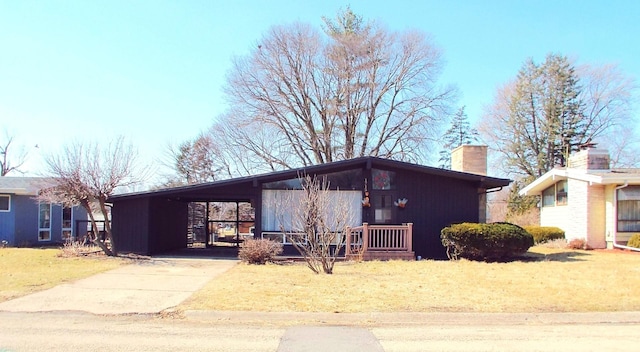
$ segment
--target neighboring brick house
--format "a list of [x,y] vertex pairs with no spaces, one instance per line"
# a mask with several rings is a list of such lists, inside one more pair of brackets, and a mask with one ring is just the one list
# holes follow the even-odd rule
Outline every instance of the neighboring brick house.
[[35,198],[40,190],[48,186],[47,178],[29,177],[0,177],[0,241],[5,241],[10,246],[34,246],[61,243],[68,239],[74,239],[86,233],[87,212],[81,207],[65,207],[58,205],[38,202]]
[[571,155],[567,168],[554,168],[521,190],[520,195],[541,195],[540,226],[557,226],[565,231],[567,240],[580,238],[585,239],[591,248],[611,248],[624,246],[632,235],[640,232],[640,169],[611,169],[609,153],[605,150],[588,148]]

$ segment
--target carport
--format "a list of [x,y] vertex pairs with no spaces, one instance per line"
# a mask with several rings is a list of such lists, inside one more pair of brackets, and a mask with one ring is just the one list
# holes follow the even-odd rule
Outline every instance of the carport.
[[250,179],[243,178],[204,184],[186,186],[168,189],[112,196],[109,201],[113,203],[112,212],[113,236],[118,251],[150,255],[188,248],[210,248],[218,246],[228,247],[237,245],[244,237],[253,236],[252,231],[255,225],[255,219],[260,217],[252,210],[259,211],[259,207],[254,207],[260,196],[260,188]]

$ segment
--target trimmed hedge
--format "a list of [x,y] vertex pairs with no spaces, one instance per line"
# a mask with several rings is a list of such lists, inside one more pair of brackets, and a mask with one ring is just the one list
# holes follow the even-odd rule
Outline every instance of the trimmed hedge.
[[561,229],[557,227],[537,226],[525,226],[524,229],[533,236],[534,242],[536,244],[538,244],[558,239],[565,239],[565,232]]
[[640,234],[634,234],[629,240],[627,244],[627,246],[631,247],[640,248]]
[[447,256],[451,259],[456,260],[461,258],[492,261],[505,259],[525,253],[534,243],[533,236],[521,227],[510,223],[493,223],[489,224],[481,223],[461,223],[444,228],[441,232],[441,240],[447,251]]

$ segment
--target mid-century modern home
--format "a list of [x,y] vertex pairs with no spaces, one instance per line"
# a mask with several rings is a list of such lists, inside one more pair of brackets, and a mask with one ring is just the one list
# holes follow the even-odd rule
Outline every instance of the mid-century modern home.
[[47,179],[35,177],[11,177],[5,176],[0,178],[0,241],[5,241],[8,246],[32,246],[62,243],[67,240],[76,238],[83,225],[86,233],[87,213],[82,207],[66,207],[59,205],[38,202],[35,198],[40,190],[47,186]]
[[[511,180],[486,176],[486,146],[462,146],[452,153],[452,164],[456,171],[373,157],[364,157],[283,171],[200,184],[112,196],[109,201],[113,203],[112,212],[112,229],[118,251],[149,255],[199,245],[208,247],[220,244],[223,237],[228,242],[228,233],[235,234],[236,243],[247,237],[267,238],[284,243],[285,254],[296,255],[296,251],[286,237],[286,213],[291,212],[295,204],[283,205],[277,199],[294,199],[301,188],[301,175],[326,177],[333,195],[347,201],[353,214],[350,231],[351,246],[357,245],[366,252],[365,258],[446,258],[445,251],[440,240],[440,230],[453,223],[486,221],[486,194],[509,185]],[[347,256],[353,247],[347,247]],[[197,220],[193,213],[201,214]]]
[[585,239],[590,248],[605,248],[624,247],[632,235],[640,232],[640,169],[611,169],[609,151],[588,147],[570,156],[567,167],[554,168],[521,190],[520,195],[541,195],[541,215],[540,222],[542,226],[555,226],[564,230],[567,240],[578,239]]

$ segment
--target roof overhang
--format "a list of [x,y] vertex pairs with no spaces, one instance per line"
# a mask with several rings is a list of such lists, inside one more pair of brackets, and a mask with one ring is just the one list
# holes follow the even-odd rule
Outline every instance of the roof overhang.
[[299,177],[304,174],[323,174],[359,168],[366,169],[375,168],[402,169],[424,174],[446,177],[476,183],[478,188],[491,189],[508,186],[511,180],[425,166],[404,162],[373,157],[362,157],[323,164],[314,165],[296,169],[279,171],[269,173],[224,180],[207,183],[168,188],[142,192],[121,194],[114,195],[109,198],[110,202],[141,197],[171,197],[207,190],[222,189],[226,187],[245,184],[249,187],[257,187],[264,183]]
[[540,195],[543,191],[557,182],[563,180],[572,179],[587,182],[591,185],[620,185],[625,184],[636,185],[640,185],[640,174],[634,173],[617,172],[609,170],[591,170],[563,169],[557,168],[549,171],[522,189],[518,194],[525,196]]
[[24,188],[0,188],[0,194],[4,194],[23,195],[36,195],[36,193],[28,189]]

